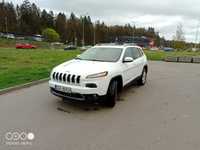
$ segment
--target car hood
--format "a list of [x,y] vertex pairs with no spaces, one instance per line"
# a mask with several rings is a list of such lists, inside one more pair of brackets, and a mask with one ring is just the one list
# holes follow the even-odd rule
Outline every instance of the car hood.
[[109,71],[113,69],[114,68],[113,66],[117,63],[109,62],[104,62],[94,61],[78,60],[74,60],[76,59],[69,61],[62,64],[54,68],[53,72],[59,72],[73,74],[80,75],[84,75],[86,76],[90,74],[101,73],[99,72]]

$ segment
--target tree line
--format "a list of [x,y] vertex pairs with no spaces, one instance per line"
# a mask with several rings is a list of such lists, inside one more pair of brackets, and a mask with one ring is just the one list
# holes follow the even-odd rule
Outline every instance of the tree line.
[[147,28],[137,28],[129,24],[123,25],[107,25],[103,22],[98,20],[93,23],[90,16],[78,16],[72,13],[68,16],[64,13],[60,13],[56,14],[52,11],[48,11],[44,9],[42,11],[36,4],[32,3],[31,4],[28,0],[24,0],[22,4],[14,6],[11,2],[0,2],[0,32],[14,33],[14,34],[27,36],[35,34],[41,34],[47,28],[51,28],[55,30],[59,35],[61,42],[77,42],[80,46],[84,37],[85,45],[90,45],[96,43],[105,42],[110,40],[108,39],[123,36],[132,36],[134,33],[134,36],[145,36],[153,39],[158,47],[163,43],[164,39],[160,37],[158,32],[156,32],[154,28],[150,27],[146,29]]

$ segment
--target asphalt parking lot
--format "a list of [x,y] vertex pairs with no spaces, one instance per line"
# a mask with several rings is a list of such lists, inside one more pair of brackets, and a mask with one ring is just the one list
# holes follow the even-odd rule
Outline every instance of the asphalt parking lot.
[[[148,83],[144,87],[131,86],[123,91],[115,108],[111,109],[96,105],[73,103],[64,103],[58,98],[53,96],[49,93],[48,84],[44,83],[39,85],[5,94],[0,96],[0,150],[14,149],[21,150],[29,149],[32,150],[176,150],[200,150],[200,135],[199,131],[200,123],[200,65],[196,64],[184,64],[160,62],[150,62],[149,69]],[[7,132],[19,132],[34,133],[35,137],[22,145],[19,142],[14,145],[5,140],[5,136]]]

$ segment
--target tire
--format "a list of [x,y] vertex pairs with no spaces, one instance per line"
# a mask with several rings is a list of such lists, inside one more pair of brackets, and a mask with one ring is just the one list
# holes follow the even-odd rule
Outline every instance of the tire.
[[147,74],[147,70],[144,68],[142,72],[142,74],[139,79],[138,81],[138,85],[142,86],[146,84]]
[[118,82],[115,80],[111,82],[109,86],[107,94],[105,98],[105,103],[107,107],[113,108],[115,106],[118,96],[118,87],[117,89],[118,85]]

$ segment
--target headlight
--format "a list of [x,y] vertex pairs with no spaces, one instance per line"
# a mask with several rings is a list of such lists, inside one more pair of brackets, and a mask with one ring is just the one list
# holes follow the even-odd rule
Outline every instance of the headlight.
[[95,74],[88,75],[86,78],[89,79],[93,78],[97,78],[104,77],[108,75],[108,72],[106,71],[104,72],[103,72]]

